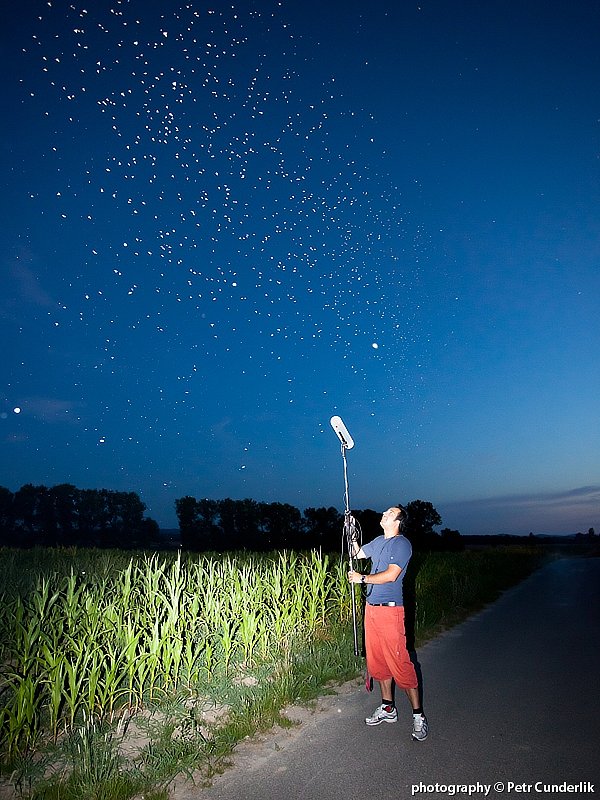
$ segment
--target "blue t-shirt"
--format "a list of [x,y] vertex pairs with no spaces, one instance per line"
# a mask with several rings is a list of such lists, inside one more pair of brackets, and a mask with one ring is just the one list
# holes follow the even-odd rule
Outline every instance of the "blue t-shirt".
[[402,535],[391,537],[387,539],[382,535],[362,547],[365,556],[372,559],[371,574],[385,571],[390,564],[397,564],[402,570],[396,581],[380,584],[367,584],[367,603],[383,603],[394,602],[398,605],[403,605],[403,580],[406,567],[412,555],[412,548],[408,539]]

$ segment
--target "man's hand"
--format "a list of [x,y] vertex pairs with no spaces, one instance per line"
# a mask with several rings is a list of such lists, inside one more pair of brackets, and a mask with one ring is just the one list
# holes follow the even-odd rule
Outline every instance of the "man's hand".
[[348,571],[348,578],[350,583],[361,583],[363,575],[353,570]]

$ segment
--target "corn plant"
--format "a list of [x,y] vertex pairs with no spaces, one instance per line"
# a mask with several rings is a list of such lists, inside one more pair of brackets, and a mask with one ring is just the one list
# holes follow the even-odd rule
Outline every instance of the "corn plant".
[[346,577],[318,556],[284,553],[268,556],[181,557],[137,556],[124,563],[119,554],[114,569],[103,552],[96,575],[88,553],[82,555],[86,569],[77,563],[78,553],[71,550],[71,566],[62,573],[42,574],[32,588],[7,603],[8,621],[4,623],[1,675],[3,697],[0,742],[7,753],[25,752],[39,736],[56,738],[63,732],[76,730],[86,720],[111,718],[121,707],[135,709],[181,687],[195,693],[206,690],[218,674],[220,680],[234,674],[236,664],[248,669],[266,662],[288,663],[292,652],[330,620],[336,624],[348,614],[348,594],[338,583]]

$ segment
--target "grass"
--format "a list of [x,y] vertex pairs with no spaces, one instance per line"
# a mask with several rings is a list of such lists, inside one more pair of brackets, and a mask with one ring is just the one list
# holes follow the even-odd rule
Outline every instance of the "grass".
[[406,576],[408,602],[407,615],[410,610],[414,619],[414,638],[417,647],[441,631],[453,626],[484,606],[496,599],[503,590],[518,583],[534,570],[547,555],[538,548],[519,546],[510,546],[455,553],[438,553],[416,554]]
[[[350,594],[345,565],[335,558],[314,554],[226,555],[221,557],[66,550],[0,551],[1,603],[8,611],[0,625],[0,716],[3,771],[19,794],[32,800],[127,800],[135,796],[164,800],[174,776],[186,773],[202,783],[223,768],[237,741],[286,720],[280,713],[288,703],[309,701],[325,691],[328,684],[357,677],[363,664],[353,653]],[[405,579],[407,617],[415,620],[411,635],[417,645],[494,599],[501,590],[519,581],[540,562],[539,549],[493,548],[473,552],[415,555]]]

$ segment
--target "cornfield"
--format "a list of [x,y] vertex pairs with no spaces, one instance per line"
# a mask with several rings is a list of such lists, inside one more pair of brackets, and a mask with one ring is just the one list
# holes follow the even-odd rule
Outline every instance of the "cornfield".
[[[222,738],[216,727],[206,740],[203,727],[199,733],[210,760],[228,752],[234,739],[255,732],[257,725],[273,723],[284,704],[300,696],[315,697],[328,680],[341,680],[358,675],[362,663],[353,656],[350,589],[344,561],[315,553],[233,554],[215,557],[174,554],[132,555],[121,551],[43,550],[0,550],[0,759],[4,765],[36,763],[36,754],[52,750],[53,742],[74,743],[87,752],[100,733],[109,737],[139,711],[149,711],[174,700],[184,710],[214,705],[228,706],[229,697],[236,698],[236,732],[224,726]],[[480,552],[415,554],[405,578],[405,605],[414,625],[410,640],[418,644],[497,596],[498,592],[522,579],[539,563],[543,553],[528,548],[491,548]],[[171,767],[163,769],[161,780],[180,770],[182,763],[198,764],[197,736],[190,744],[189,753],[175,742]],[[103,767],[114,775],[116,761],[112,753]],[[155,744],[147,752],[152,765],[157,759]],[[76,778],[82,771],[80,764],[71,771]],[[101,786],[93,796],[107,795]]]
[[347,623],[350,613],[350,591],[342,562],[313,553],[304,555],[285,552],[268,556],[178,557],[138,555],[115,566],[105,553],[85,568],[74,552],[69,573],[45,571],[32,579],[31,586],[8,590],[0,597],[4,615],[0,627],[0,744],[6,757],[27,753],[41,741],[55,740],[88,719],[107,720],[178,691],[199,692],[242,668],[250,671],[256,664],[279,663],[300,646],[318,636],[326,636],[328,624]]

